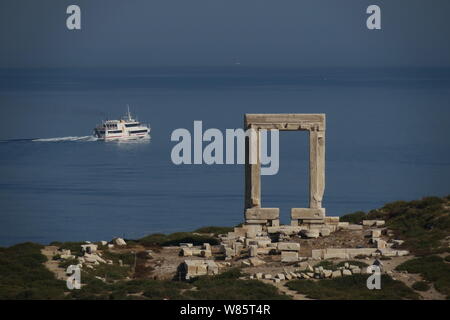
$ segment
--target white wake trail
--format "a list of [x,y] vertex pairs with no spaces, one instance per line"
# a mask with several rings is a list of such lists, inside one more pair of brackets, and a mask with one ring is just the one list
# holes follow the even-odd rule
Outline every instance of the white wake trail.
[[93,136],[69,136],[67,137],[62,137],[48,138],[44,138],[34,139],[31,141],[36,142],[57,142],[74,141],[72,142],[80,141],[85,142],[96,141],[99,139]]

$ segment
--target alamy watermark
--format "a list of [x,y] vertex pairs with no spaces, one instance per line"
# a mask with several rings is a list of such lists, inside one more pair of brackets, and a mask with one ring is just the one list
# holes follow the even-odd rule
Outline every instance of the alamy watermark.
[[380,290],[381,288],[381,269],[379,266],[375,265],[369,265],[366,270],[367,274],[371,274],[368,278],[366,282],[367,288],[370,290],[375,290],[373,289]]
[[66,274],[70,276],[66,279],[66,285],[69,290],[78,289],[82,288],[81,287],[81,270],[79,265],[69,265],[66,271]]
[[274,175],[278,173],[279,167],[279,130],[257,130],[250,128],[245,131],[242,129],[226,129],[224,134],[221,130],[214,128],[207,129],[203,133],[203,125],[202,121],[194,121],[193,128],[193,136],[188,129],[182,128],[175,129],[171,135],[171,141],[178,142],[173,148],[171,152],[171,159],[173,163],[177,165],[186,164],[246,164],[246,158],[245,145],[248,138],[249,148],[248,163],[253,164],[258,163],[258,158],[261,165],[261,175]]

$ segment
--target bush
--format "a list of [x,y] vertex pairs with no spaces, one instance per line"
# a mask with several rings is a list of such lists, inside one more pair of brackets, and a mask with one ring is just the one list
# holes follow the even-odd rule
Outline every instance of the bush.
[[428,291],[430,288],[430,286],[427,282],[423,281],[416,281],[412,286],[413,289],[417,291]]
[[231,232],[235,229],[232,227],[226,227],[212,226],[208,226],[206,227],[202,227],[192,232],[196,233],[213,234],[217,235],[220,234],[225,234],[229,232]]
[[296,280],[290,281],[285,285],[290,289],[306,295],[309,298],[313,299],[334,300],[388,300],[411,299],[419,299],[419,295],[412,290],[400,281],[394,280],[387,275],[383,274],[381,280],[382,287],[381,290],[369,290],[366,285],[367,275],[357,275],[341,277],[341,278],[326,279],[318,281],[308,280]]
[[449,255],[445,257],[444,260],[448,262],[450,262],[450,255]]
[[53,245],[58,247],[61,249],[71,250],[71,254],[73,255],[80,256],[82,255],[81,250],[81,245],[85,244],[85,242],[55,242],[57,241],[50,243],[50,245]]
[[396,269],[400,271],[407,271],[411,273],[416,273],[420,274],[426,280],[433,283],[436,290],[448,296],[450,295],[450,265],[444,262],[442,258],[438,256],[428,256],[426,257],[422,257],[409,260],[398,266]]
[[67,260],[63,260],[59,262],[58,266],[62,268],[66,269],[71,265],[77,265],[79,263],[77,259],[65,259]]
[[356,211],[358,212],[351,213],[340,217],[339,221],[344,222],[348,222],[353,224],[357,224],[362,223],[362,219],[363,221],[366,217],[366,213],[362,211]]
[[217,245],[220,243],[218,239],[213,237],[202,235],[195,234],[190,232],[179,232],[167,235],[163,234],[153,234],[145,237],[138,240],[139,243],[145,246],[175,246],[185,242],[189,243],[193,243],[195,245],[201,245],[204,243],[209,243],[212,245]]
[[40,253],[42,246],[38,244],[28,242],[16,245],[0,250],[0,300],[7,299],[63,299],[66,286],[65,281],[56,280],[53,274],[42,263],[46,262],[46,257]]
[[125,265],[133,265],[135,261],[135,255],[132,253],[119,253],[108,251],[103,251],[102,258],[106,260],[112,260],[114,264],[118,264],[120,259],[123,263]]
[[443,252],[446,248],[443,244],[442,240],[450,234],[450,210],[444,204],[448,201],[444,198],[432,197],[425,197],[425,198],[408,202],[404,201],[398,201],[387,204],[375,213],[368,213],[371,219],[374,214],[385,219],[387,226],[395,232],[396,236],[405,240],[404,247],[408,248],[413,254],[424,256]]
[[203,276],[193,280],[192,284],[198,289],[194,291],[186,291],[183,296],[188,299],[203,300],[269,300],[290,299],[290,297],[279,293],[277,288],[273,285],[267,284],[257,280],[243,280],[237,279],[241,276],[240,269],[233,269],[216,276]]

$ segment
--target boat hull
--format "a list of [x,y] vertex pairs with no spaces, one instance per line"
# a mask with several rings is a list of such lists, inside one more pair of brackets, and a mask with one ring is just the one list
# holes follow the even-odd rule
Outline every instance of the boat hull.
[[125,133],[118,135],[110,135],[106,134],[106,135],[96,130],[95,129],[94,134],[98,140],[105,141],[129,140],[147,139],[150,138],[150,130],[144,133],[140,133],[136,134],[130,133],[125,132]]

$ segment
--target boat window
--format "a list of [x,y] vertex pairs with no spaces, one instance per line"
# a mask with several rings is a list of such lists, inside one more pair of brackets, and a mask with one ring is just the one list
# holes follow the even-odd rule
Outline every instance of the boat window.
[[127,128],[140,126],[140,123],[134,123],[132,124],[125,124],[125,128],[126,126]]
[[138,130],[130,131],[130,133],[143,133],[147,132],[147,129],[142,129],[144,130]]
[[109,130],[108,133],[122,133],[122,130]]

